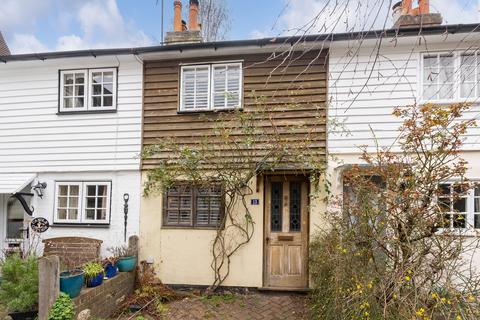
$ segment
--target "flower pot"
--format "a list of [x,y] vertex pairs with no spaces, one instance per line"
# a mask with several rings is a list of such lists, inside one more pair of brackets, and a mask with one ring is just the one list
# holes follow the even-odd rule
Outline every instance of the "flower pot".
[[110,263],[108,263],[105,267],[105,276],[108,278],[112,278],[117,275],[117,270],[118,272],[117,266]]
[[71,270],[73,271],[68,271],[60,273],[60,291],[61,291],[69,295],[73,299],[79,295],[84,283],[84,272],[81,270]]
[[121,272],[130,272],[134,270],[136,266],[136,257],[134,256],[130,256],[132,257],[121,257],[117,263],[118,270]]
[[103,271],[95,276],[87,279],[86,282],[86,286],[90,288],[96,287],[102,284],[104,276]]
[[38,318],[38,311],[30,311],[26,312],[19,312],[9,313],[9,316],[14,320],[33,320]]

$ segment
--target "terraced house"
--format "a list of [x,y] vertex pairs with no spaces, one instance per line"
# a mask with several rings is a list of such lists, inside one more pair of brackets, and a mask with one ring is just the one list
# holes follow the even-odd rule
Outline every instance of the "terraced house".
[[[0,45],[0,181],[0,252],[20,250],[31,240],[30,221],[37,217],[45,218],[51,226],[42,238],[73,236],[93,238],[104,241],[103,248],[124,243],[124,236],[138,234],[139,222],[140,190],[139,155],[141,144],[142,83],[142,63],[127,51],[116,50],[113,54],[103,51],[93,51],[35,54],[11,55]],[[127,196],[129,209],[128,217],[124,218],[124,205]]]
[[[261,159],[273,142],[251,133],[273,131],[286,149],[302,148],[307,142],[309,152],[328,173],[334,195],[343,195],[343,171],[353,164],[361,163],[359,146],[366,145],[374,151],[373,130],[380,147],[394,145],[400,123],[391,115],[394,107],[424,102],[447,103],[463,101],[477,102],[479,95],[478,25],[442,25],[440,14],[431,14],[423,1],[418,9],[408,8],[409,0],[394,6],[396,24],[388,30],[206,43],[201,40],[197,18],[199,1],[190,0],[188,24],[182,20],[182,3],[176,0],[174,31],[168,34],[166,45],[142,48],[75,51],[38,54],[10,55],[0,36],[0,192],[0,249],[19,250],[30,235],[30,222],[35,217],[45,218],[51,226],[42,238],[80,236],[102,240],[105,247],[122,244],[129,235],[140,235],[140,259],[154,266],[159,277],[165,284],[209,286],[216,280],[212,267],[212,248],[219,231],[229,229],[233,222],[226,216],[224,186],[216,180],[203,180],[201,186],[179,175],[161,192],[142,196],[151,172],[174,160],[173,151],[159,151],[143,159],[139,156],[143,150],[175,139],[182,150],[190,152],[207,144],[221,161],[239,164],[230,146],[225,146],[214,133],[216,121],[232,115],[247,118],[267,107],[266,118],[254,118],[254,131],[225,131],[234,136],[250,135],[252,142],[265,145],[251,157]],[[261,170],[245,184],[251,191],[236,210],[240,216],[249,214],[253,222],[252,237],[231,256],[228,275],[221,285],[290,290],[309,288],[308,249],[310,240],[322,225],[322,216],[328,209],[324,200],[325,186],[312,178],[315,168],[303,162],[279,161],[273,170]],[[480,190],[475,189],[459,200],[460,213],[466,217],[466,224],[451,223],[452,228],[480,229]],[[480,178],[478,128],[468,132],[463,155],[470,163],[469,178]],[[327,137],[327,116],[342,127],[331,126]],[[468,116],[475,117],[477,105]]]

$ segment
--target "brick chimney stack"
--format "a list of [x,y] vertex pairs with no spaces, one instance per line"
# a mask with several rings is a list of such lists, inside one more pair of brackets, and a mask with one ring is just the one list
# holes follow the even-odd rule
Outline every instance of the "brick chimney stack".
[[394,5],[392,8],[393,13],[394,25],[395,28],[404,27],[417,27],[437,25],[441,25],[443,20],[440,13],[430,13],[430,7],[429,0],[418,0],[418,7],[412,8],[413,0],[402,0]]
[[199,10],[199,0],[190,0],[189,13],[189,18],[188,25],[182,18],[182,4],[181,0],[174,0],[174,25],[173,32],[167,32],[165,40],[165,44],[192,43],[197,43],[202,42],[201,31],[201,26],[198,22]]

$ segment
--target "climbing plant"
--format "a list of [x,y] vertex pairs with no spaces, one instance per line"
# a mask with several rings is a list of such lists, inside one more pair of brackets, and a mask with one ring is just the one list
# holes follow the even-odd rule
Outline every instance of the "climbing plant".
[[325,145],[319,147],[320,142],[325,140],[325,116],[321,108],[308,114],[311,122],[308,126],[302,121],[296,121],[287,125],[280,115],[299,107],[294,104],[271,106],[264,97],[254,95],[254,107],[242,110],[218,112],[214,117],[204,118],[206,130],[193,144],[186,143],[181,139],[169,138],[147,147],[143,151],[142,156],[144,160],[156,159],[158,163],[154,169],[148,171],[144,191],[145,196],[159,192],[163,192],[179,180],[188,181],[193,185],[202,187],[214,182],[222,184],[225,213],[216,230],[216,234],[211,247],[212,260],[211,267],[214,273],[214,280],[210,289],[214,290],[223,283],[229,275],[231,258],[249,242],[254,234],[255,224],[247,199],[254,192],[256,178],[267,172],[295,169],[299,174],[308,174],[316,186],[325,168]]

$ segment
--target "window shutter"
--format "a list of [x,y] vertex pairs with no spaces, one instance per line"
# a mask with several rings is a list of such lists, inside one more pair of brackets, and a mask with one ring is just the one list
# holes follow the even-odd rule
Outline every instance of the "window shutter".
[[230,64],[228,65],[219,65],[213,66],[213,86],[212,95],[213,107],[214,109],[231,108],[240,107],[241,87],[241,64]]
[[181,110],[189,111],[202,110],[208,109],[209,105],[209,96],[210,74],[210,66],[196,66],[194,67],[186,67],[182,68],[182,97]]

